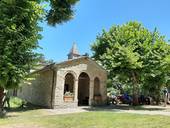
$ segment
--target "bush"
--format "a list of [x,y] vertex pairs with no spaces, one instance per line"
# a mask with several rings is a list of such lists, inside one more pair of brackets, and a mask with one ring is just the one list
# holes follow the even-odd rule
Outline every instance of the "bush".
[[17,97],[10,97],[10,107],[12,108],[16,108],[22,106],[22,104],[25,102],[23,100]]

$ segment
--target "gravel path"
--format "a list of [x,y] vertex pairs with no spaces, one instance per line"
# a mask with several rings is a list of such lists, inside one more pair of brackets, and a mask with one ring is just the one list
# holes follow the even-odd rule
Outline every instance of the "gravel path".
[[161,115],[170,116],[170,106],[165,107],[161,106],[144,106],[143,105],[142,110],[134,110],[128,107],[124,107],[123,109],[118,107],[115,108],[114,106],[106,107],[93,108],[85,106],[86,107],[82,106],[84,107],[71,108],[67,109],[45,109],[48,113],[50,115],[65,114],[78,113],[82,112],[99,111],[106,111],[120,113],[127,113],[140,114],[157,115]]
[[124,113],[129,113],[138,114],[142,114],[155,115],[161,115],[170,116],[170,112],[158,111],[154,111],[140,110],[121,110],[117,112]]
[[92,108],[88,107],[84,106],[86,107],[69,108],[65,109],[46,109],[46,110],[49,114],[50,115],[63,114],[69,114],[74,113],[87,112]]
[[161,115],[170,116],[170,106],[168,105],[167,107],[159,106],[153,106],[149,105],[147,106],[143,106],[143,109],[145,110],[119,110],[118,112],[132,113],[137,114],[141,114],[156,115]]

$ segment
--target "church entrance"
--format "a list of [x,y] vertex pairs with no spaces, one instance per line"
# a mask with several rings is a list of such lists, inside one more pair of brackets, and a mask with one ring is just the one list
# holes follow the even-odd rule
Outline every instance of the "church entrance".
[[78,104],[79,106],[84,105],[89,105],[89,89],[90,79],[87,73],[84,72],[80,74],[78,80]]

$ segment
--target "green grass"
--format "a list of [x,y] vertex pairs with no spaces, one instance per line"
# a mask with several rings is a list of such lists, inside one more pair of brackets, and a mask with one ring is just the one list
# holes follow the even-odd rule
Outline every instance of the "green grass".
[[113,112],[99,111],[80,113],[73,114],[59,115],[48,115],[46,111],[44,110],[39,109],[35,110],[23,111],[9,113],[10,116],[6,118],[2,119],[0,119],[0,127],[6,128],[6,125],[11,126],[26,126],[34,128],[33,126],[47,128],[170,128],[170,117],[166,116],[162,116],[140,115],[135,114],[119,113]]

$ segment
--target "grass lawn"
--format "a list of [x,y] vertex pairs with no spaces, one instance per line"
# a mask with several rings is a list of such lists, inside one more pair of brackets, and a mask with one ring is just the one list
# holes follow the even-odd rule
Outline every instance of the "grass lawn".
[[[18,108],[22,103],[20,99],[13,97],[10,102],[12,109],[12,110],[8,113],[6,118],[0,119],[0,128],[170,128],[170,116],[166,116],[154,115],[155,116],[147,115],[130,114],[126,113],[117,113],[113,111],[104,111],[104,109],[100,109],[89,112],[70,114],[55,115],[51,115],[47,110],[41,109],[30,108],[30,107],[24,109]],[[130,108],[128,107],[123,108],[119,105],[118,108],[125,109],[146,110],[150,111],[154,111],[161,110],[156,108],[155,109],[151,108],[135,107]]]
[[62,115],[49,115],[46,110],[40,109],[36,109],[38,110],[21,111],[8,113],[11,115],[6,118],[2,119],[0,119],[0,128],[52,128],[170,128],[170,117],[168,116],[162,116],[154,115],[156,116],[146,115],[140,115],[134,114],[120,113],[104,111],[97,111],[81,113],[70,114]]

